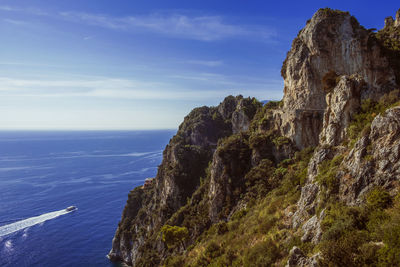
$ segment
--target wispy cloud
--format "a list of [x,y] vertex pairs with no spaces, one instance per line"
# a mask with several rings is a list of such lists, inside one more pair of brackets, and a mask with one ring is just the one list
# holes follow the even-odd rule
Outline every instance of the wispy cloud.
[[4,22],[15,25],[25,25],[26,23],[26,22],[19,20],[17,20],[5,18],[6,19],[3,19]]
[[210,67],[217,67],[223,65],[223,61],[217,60],[213,61],[197,60],[190,60],[185,63],[187,63],[196,65],[200,65]]
[[[166,100],[221,99],[227,95],[241,93],[256,96],[265,91],[276,89],[281,87],[281,83],[274,81],[266,81],[263,83],[253,84],[251,89],[244,84],[236,83],[230,81],[224,76],[216,74],[202,74],[203,81],[207,83],[211,81],[226,85],[219,90],[215,90],[214,88],[202,90],[201,89],[191,90],[173,84],[157,82],[148,82],[124,79],[106,78],[93,78],[69,80],[20,79],[4,77],[0,77],[0,96],[5,97],[32,97],[53,98],[76,97],[104,98],[111,99],[154,100]],[[191,79],[182,75],[174,78],[183,79]]]
[[89,40],[94,38],[94,36],[86,36],[82,38],[84,39],[82,40],[86,40],[84,41]]
[[166,83],[146,82],[123,79],[113,79],[109,78],[93,79],[69,80],[47,80],[17,79],[2,77],[0,79],[0,95],[5,96],[45,97],[84,97],[107,98],[130,99],[170,99],[189,99],[197,97],[201,97],[201,93],[193,90],[187,90],[171,89],[173,86]]
[[37,8],[30,7],[24,8],[14,6],[10,6],[0,5],[0,11],[17,12],[30,13],[28,14],[36,15],[40,16],[49,15],[49,13],[44,11],[44,10]]
[[247,37],[256,37],[260,39],[269,39],[275,34],[271,29],[262,29],[257,26],[248,26],[231,24],[225,21],[223,17],[217,16],[191,16],[179,14],[169,14],[165,15],[157,14],[153,14],[142,16],[115,17],[104,15],[75,12],[61,12],[60,15],[65,19],[78,23],[85,23],[91,25],[98,26],[115,30],[134,31],[148,31],[173,37],[205,41],[213,41],[230,38]]
[[275,35],[275,31],[270,27],[255,25],[242,25],[231,23],[224,17],[220,16],[198,15],[194,15],[171,13],[156,13],[145,15],[137,15],[118,17],[102,14],[97,14],[69,11],[58,12],[55,16],[53,12],[48,12],[44,10],[36,8],[25,8],[10,6],[0,6],[0,11],[17,12],[40,16],[46,16],[55,19],[66,20],[75,23],[90,25],[115,30],[129,32],[150,32],[176,38],[206,41],[215,41],[225,39],[241,38],[251,40],[257,40],[270,41]]
[[17,9],[13,7],[7,6],[0,6],[0,10],[3,11],[17,11]]

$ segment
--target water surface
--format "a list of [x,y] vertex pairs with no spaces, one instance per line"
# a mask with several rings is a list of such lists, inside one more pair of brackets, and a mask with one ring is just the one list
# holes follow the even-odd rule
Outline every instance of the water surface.
[[[135,187],[142,184],[145,178],[155,176],[158,166],[161,162],[163,149],[175,131],[125,131],[123,132],[0,132],[0,266],[118,266],[109,262],[105,256],[110,249],[113,237],[129,192]],[[78,210],[66,213],[65,208],[74,205]]]

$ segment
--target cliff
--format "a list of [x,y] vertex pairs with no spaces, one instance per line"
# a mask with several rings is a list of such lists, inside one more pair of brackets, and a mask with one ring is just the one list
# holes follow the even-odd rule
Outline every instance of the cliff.
[[278,102],[268,102],[264,106],[255,99],[228,96],[218,107],[203,107],[195,109],[185,118],[178,131],[164,150],[162,163],[154,180],[149,186],[136,188],[130,193],[109,254],[110,260],[121,261],[134,266],[266,266],[273,265],[302,266],[335,265],[350,266],[382,264],[391,265],[400,264],[400,238],[384,235],[387,230],[400,234],[400,200],[396,198],[399,186],[400,171],[400,9],[395,18],[387,18],[383,29],[377,32],[363,28],[348,12],[320,8],[296,37],[284,62],[281,73],[284,80],[284,98]]

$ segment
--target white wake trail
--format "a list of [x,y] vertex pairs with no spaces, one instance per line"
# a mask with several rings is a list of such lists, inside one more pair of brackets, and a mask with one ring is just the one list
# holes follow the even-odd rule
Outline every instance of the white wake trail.
[[2,226],[0,226],[0,237],[5,236],[12,233],[44,222],[58,217],[67,214],[71,212],[72,211],[68,211],[65,209],[61,210],[47,213],[42,215],[33,217]]

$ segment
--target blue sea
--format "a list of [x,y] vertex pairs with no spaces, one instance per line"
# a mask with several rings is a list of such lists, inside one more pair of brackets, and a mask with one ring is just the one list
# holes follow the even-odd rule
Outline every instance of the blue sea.
[[[146,178],[156,176],[157,167],[161,162],[163,149],[175,131],[113,131],[103,132],[99,131],[81,132],[14,132],[8,131],[0,132],[0,266],[119,266],[110,262],[106,257],[111,247],[111,242],[122,213],[129,191],[143,183]],[[76,206],[78,210],[72,211],[64,210],[70,206]]]

